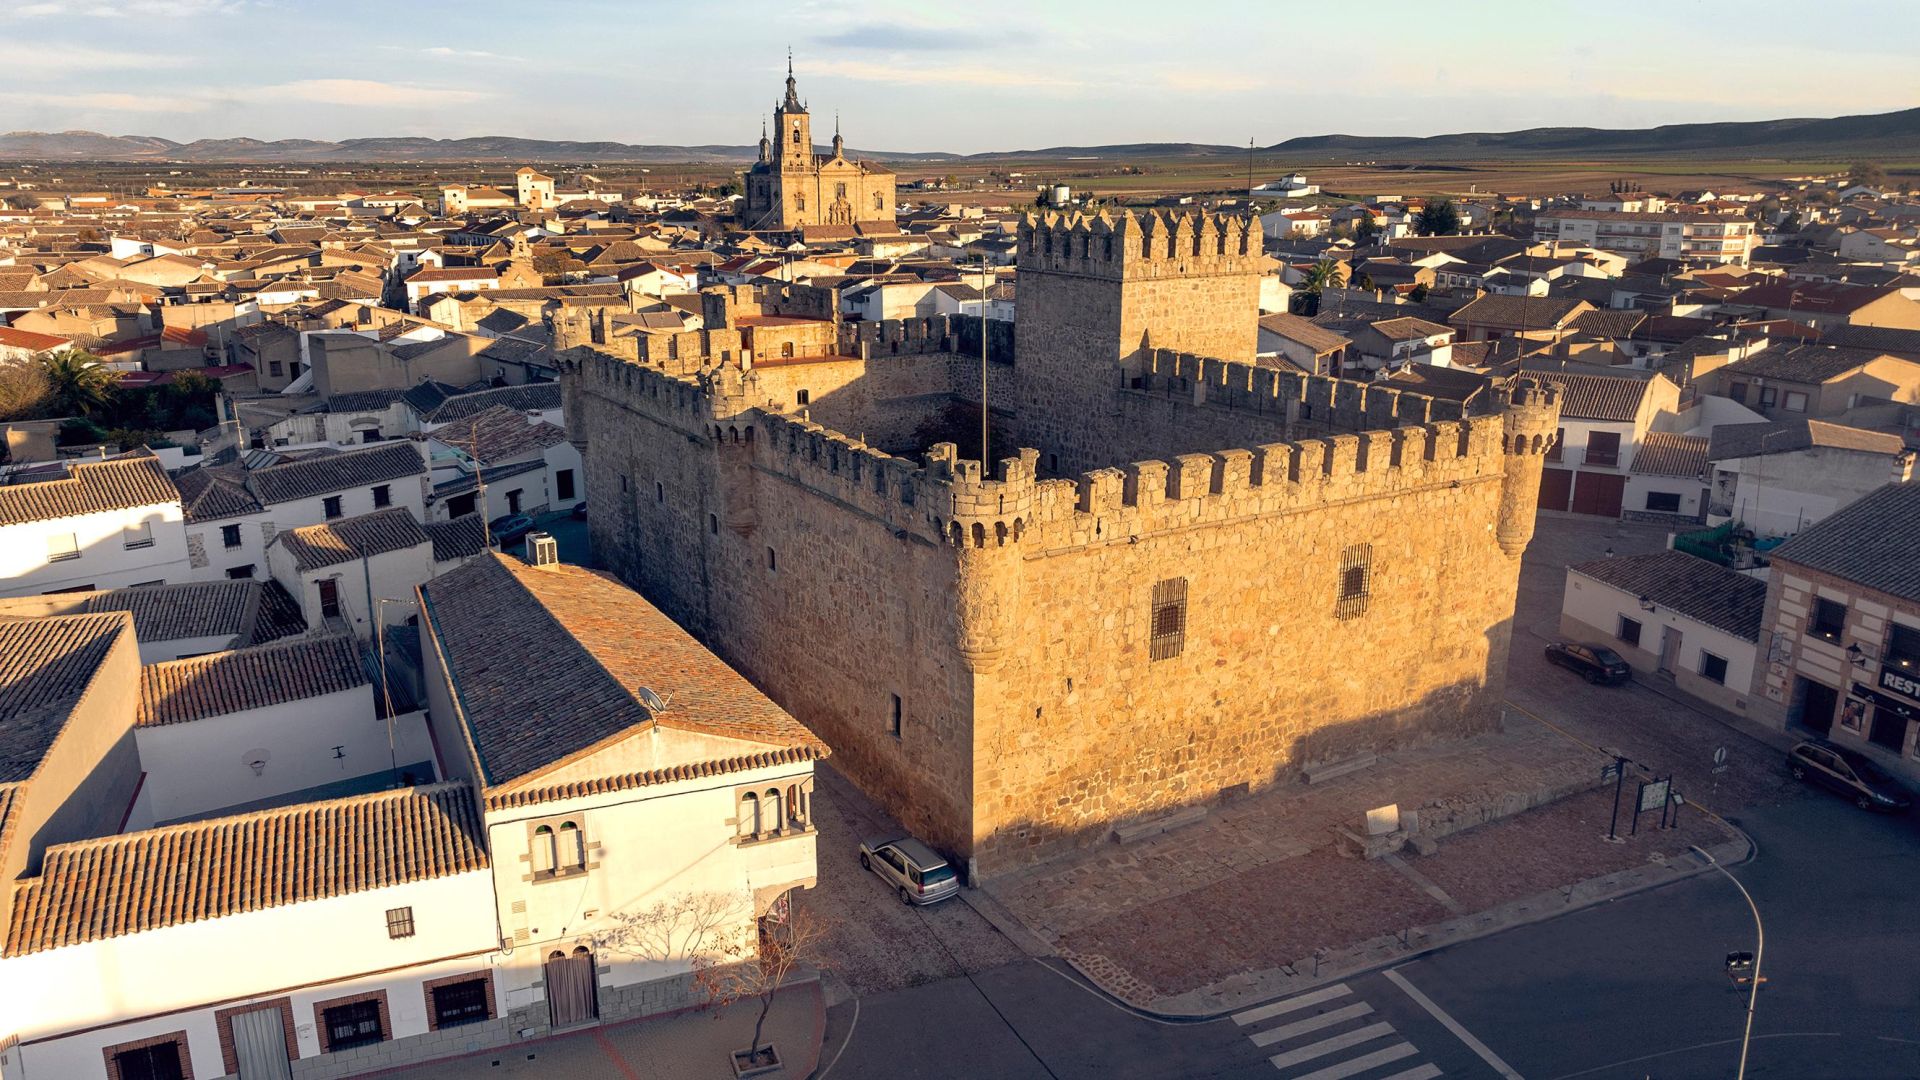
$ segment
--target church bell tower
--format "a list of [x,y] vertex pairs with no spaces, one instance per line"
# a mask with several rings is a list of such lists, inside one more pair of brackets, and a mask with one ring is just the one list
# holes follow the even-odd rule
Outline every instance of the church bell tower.
[[798,97],[790,53],[784,100],[775,109],[775,159],[781,171],[788,172],[810,169],[813,165],[813,145],[811,140],[810,119],[806,107]]

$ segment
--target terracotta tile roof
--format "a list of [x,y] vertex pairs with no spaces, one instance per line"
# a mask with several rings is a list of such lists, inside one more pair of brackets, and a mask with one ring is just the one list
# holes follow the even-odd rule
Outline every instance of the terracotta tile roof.
[[183,471],[174,478],[182,497],[185,520],[191,524],[263,512],[264,507],[245,486],[245,469],[234,465],[222,466],[207,466]]
[[406,507],[393,507],[354,517],[286,530],[277,534],[273,541],[291,554],[299,571],[304,572],[427,544],[430,538]]
[[8,326],[0,325],[0,346],[38,351],[44,351],[72,343],[67,338],[21,330]]
[[472,393],[462,393],[448,398],[422,417],[430,423],[445,423],[470,417],[497,405],[524,412],[553,410],[562,408],[560,384],[548,382],[494,388]]
[[1607,558],[1570,566],[1568,570],[1614,587],[1749,641],[1757,641],[1766,595],[1766,583],[1686,553],[1671,549],[1654,553]]
[[714,761],[697,762],[621,775],[567,782],[546,787],[534,787],[488,793],[486,800],[488,810],[506,810],[539,803],[592,796],[617,791],[723,775],[736,772],[820,759],[827,755],[823,746],[800,746]]
[[307,631],[305,616],[298,603],[278,582],[269,579],[260,582],[260,596],[255,619],[248,645],[261,645]]
[[1561,388],[1561,414],[1563,418],[1604,421],[1631,421],[1635,419],[1649,383],[1644,379],[1556,372],[1532,371],[1531,375],[1551,381]]
[[1903,439],[1898,435],[1812,419],[1719,425],[1712,429],[1707,457],[1714,461],[1792,452],[1818,447],[1893,455],[1900,455],[1905,449]]
[[74,463],[65,478],[32,483],[0,486],[0,526],[181,502],[181,494],[158,460],[149,454],[105,461]]
[[324,400],[329,413],[368,412],[385,410],[405,395],[405,388],[391,387],[331,395]]
[[1261,329],[1305,345],[1318,355],[1336,351],[1351,344],[1350,339],[1334,331],[1323,328],[1309,319],[1291,314],[1280,313],[1261,316],[1258,323]]
[[450,422],[430,432],[431,439],[463,450],[486,464],[501,462],[566,442],[566,433],[560,428],[544,421],[531,421],[522,411],[494,404],[464,419]]
[[1864,587],[1911,602],[1920,602],[1920,558],[1915,558],[1915,536],[1920,533],[1920,484],[1896,483],[1883,486],[1802,531],[1772,552],[1771,558],[1831,574]]
[[1605,338],[1628,338],[1649,318],[1644,311],[1606,309],[1583,312],[1573,320],[1571,327],[1577,331]]
[[325,695],[369,683],[353,638],[345,634],[277,642],[144,666],[141,677],[141,698],[135,724],[152,726],[186,722]]
[[248,486],[263,503],[280,503],[420,475],[427,471],[424,458],[411,441],[396,441],[371,449],[322,456],[256,469],[248,477]]
[[1537,330],[1543,331],[1562,327],[1591,307],[1585,300],[1553,297],[1523,297],[1486,293],[1455,311],[1448,321],[1454,326],[1480,325],[1498,328]]
[[446,522],[431,522],[422,526],[433,544],[433,558],[435,562],[444,562],[477,554],[486,547],[484,521],[478,513],[466,515]]
[[1903,356],[1910,359],[1920,359],[1920,329],[1903,329],[1887,327],[1848,325],[1829,329],[1821,337],[1822,342],[1830,345],[1864,349]]
[[1709,440],[1708,436],[1695,436],[1661,432],[1647,432],[1634,455],[1630,472],[1634,474],[1694,478],[1704,478],[1707,474]]
[[38,617],[123,611],[132,614],[138,639],[147,642],[203,637],[240,636],[251,632],[259,603],[260,583],[249,580],[220,580],[102,590],[83,594],[74,593],[0,599],[0,616]]
[[12,957],[157,929],[487,869],[488,859],[480,816],[470,787],[456,782],[300,805],[53,846],[47,849],[39,877],[23,880],[15,890],[4,955]]
[[1806,383],[1822,383],[1856,369],[1884,355],[1877,350],[1834,346],[1825,344],[1783,344],[1775,344],[1725,366],[1726,375],[1741,375]]
[[1455,333],[1452,327],[1412,317],[1403,317],[1382,320],[1372,323],[1371,329],[1392,341],[1402,341]]
[[[489,789],[529,778],[652,722],[774,748],[803,748],[825,757],[825,744],[644,599],[609,576],[568,565],[535,568],[488,552],[456,570],[421,586],[427,626],[448,666],[465,726]],[[671,698],[671,708],[655,717],[634,696],[642,685]]]
[[1730,297],[1729,302],[1738,305],[1781,309],[1812,314],[1849,314],[1876,301],[1902,294],[1899,287],[1890,285],[1874,287],[1841,283],[1818,283],[1783,281],[1753,286]]
[[132,618],[123,612],[0,621],[0,783],[19,781],[31,775],[65,723],[68,708],[83,694],[120,634],[132,632]]

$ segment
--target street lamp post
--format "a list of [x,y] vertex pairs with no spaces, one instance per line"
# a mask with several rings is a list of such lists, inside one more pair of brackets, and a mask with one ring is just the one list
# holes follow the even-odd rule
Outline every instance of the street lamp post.
[[1737,887],[1752,912],[1756,927],[1757,941],[1751,978],[1747,1013],[1741,1046],[1741,1054],[1736,1080],[1744,1080],[1758,991],[1762,978],[1762,968],[1764,949],[1764,929],[1759,912],[1750,894],[1740,882],[1710,854],[1697,845],[1689,846]]

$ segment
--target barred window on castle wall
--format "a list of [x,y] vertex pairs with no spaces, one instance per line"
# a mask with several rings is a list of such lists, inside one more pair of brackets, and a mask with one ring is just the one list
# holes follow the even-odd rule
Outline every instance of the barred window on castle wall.
[[1150,638],[1150,660],[1157,661],[1179,656],[1183,650],[1187,618],[1187,601],[1188,583],[1185,577],[1161,580],[1154,585],[1152,595]]
[[1355,544],[1345,548],[1342,554],[1336,608],[1336,617],[1343,620],[1359,617],[1366,613],[1372,585],[1371,544]]

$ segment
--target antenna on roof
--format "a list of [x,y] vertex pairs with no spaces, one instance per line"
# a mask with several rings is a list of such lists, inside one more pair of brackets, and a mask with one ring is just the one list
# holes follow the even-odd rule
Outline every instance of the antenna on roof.
[[659,714],[668,710],[670,703],[670,695],[664,698],[647,686],[640,686],[635,689],[635,694],[650,714]]

